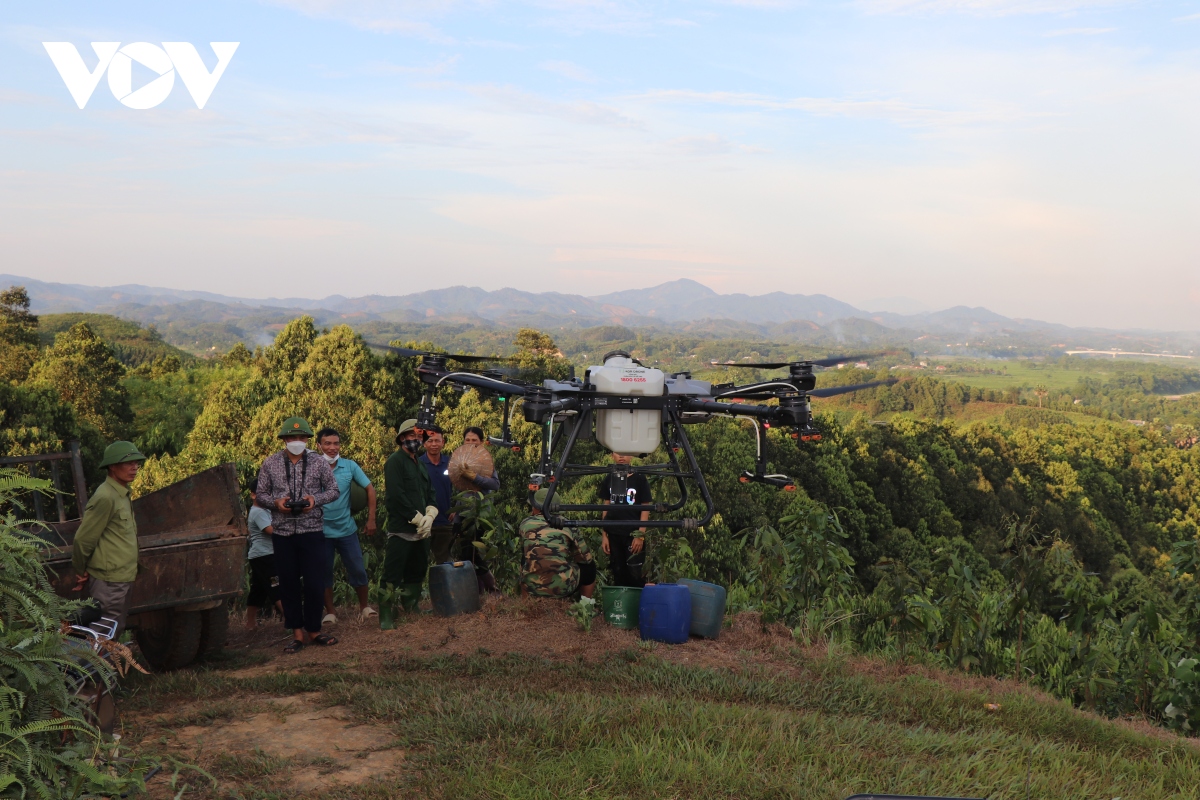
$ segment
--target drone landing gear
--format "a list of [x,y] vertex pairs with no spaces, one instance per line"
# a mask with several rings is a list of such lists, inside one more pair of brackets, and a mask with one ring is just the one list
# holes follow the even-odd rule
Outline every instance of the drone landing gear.
[[[511,439],[510,428],[510,405],[511,399],[507,394],[498,398],[502,401],[503,407],[503,417],[501,435],[500,437],[488,437],[488,440],[491,445],[508,449],[514,453],[520,453],[522,449],[522,445],[518,442]],[[492,377],[486,370],[483,374],[488,377]]]
[[794,480],[784,475],[772,475],[758,474],[748,471],[744,471],[739,478],[739,482],[744,483],[757,482],[777,487],[785,491],[792,492],[796,491],[796,486]]
[[765,431],[769,428],[769,424],[760,419],[755,419],[756,443],[757,449],[755,471],[745,471],[738,477],[741,483],[755,482],[773,486],[788,492],[796,491],[795,480],[786,475],[780,474],[766,474],[766,456],[763,444]]

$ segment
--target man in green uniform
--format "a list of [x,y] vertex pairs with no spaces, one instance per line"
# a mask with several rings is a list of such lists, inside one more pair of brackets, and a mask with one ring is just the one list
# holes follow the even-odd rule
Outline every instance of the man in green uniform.
[[136,526],[131,506],[129,485],[136,477],[140,464],[145,458],[130,441],[118,441],[107,446],[100,466],[107,469],[107,478],[89,499],[73,542],[73,564],[78,580],[75,589],[86,588],[87,596],[97,602],[103,615],[117,620],[116,636],[124,629],[134,581],[138,571],[138,546]]
[[430,556],[430,536],[433,524],[439,512],[435,493],[427,470],[417,459],[421,446],[421,433],[416,429],[416,419],[408,419],[400,426],[396,439],[400,448],[389,457],[385,465],[385,503],[388,518],[386,547],[381,584],[400,587],[403,607],[408,611],[416,611],[428,571]]
[[532,501],[533,515],[523,520],[518,531],[522,542],[523,556],[520,583],[522,593],[535,596],[560,598],[572,596],[577,590],[584,596],[592,598],[596,577],[596,567],[588,546],[581,536],[568,530],[551,527],[541,512],[549,489],[542,488],[536,492]]

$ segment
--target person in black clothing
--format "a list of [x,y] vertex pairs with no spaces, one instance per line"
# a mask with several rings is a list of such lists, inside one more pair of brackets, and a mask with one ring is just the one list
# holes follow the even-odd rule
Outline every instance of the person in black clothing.
[[[645,528],[614,527],[603,529],[601,548],[608,557],[615,586],[642,587],[646,583],[641,571],[645,560]],[[602,503],[614,506],[601,514],[604,519],[619,520],[649,520],[650,511],[638,512],[622,508],[621,505],[644,504],[652,502],[652,492],[645,475],[634,473],[627,479],[625,493],[619,497],[613,497],[613,476],[611,472],[599,489]],[[612,458],[616,464],[627,466],[632,462],[632,457],[613,453]]]

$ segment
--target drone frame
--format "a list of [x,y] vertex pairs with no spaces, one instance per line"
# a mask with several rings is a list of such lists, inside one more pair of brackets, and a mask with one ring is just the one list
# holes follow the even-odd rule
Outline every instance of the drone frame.
[[[417,419],[418,429],[436,425],[435,391],[446,384],[473,388],[485,395],[501,399],[503,419],[500,437],[489,437],[489,443],[519,452],[523,447],[511,438],[510,420],[515,397],[522,398],[524,419],[540,426],[541,436],[538,471],[530,475],[529,498],[544,485],[549,490],[543,503],[548,521],[557,527],[576,528],[599,527],[614,529],[655,528],[697,529],[711,522],[716,508],[685,427],[718,416],[749,419],[755,424],[756,446],[755,470],[742,472],[739,481],[760,483],[795,492],[795,480],[783,474],[768,474],[764,438],[771,427],[784,427],[798,444],[820,440],[821,434],[812,421],[810,397],[826,397],[893,382],[889,381],[816,389],[813,367],[830,365],[853,357],[788,362],[777,365],[734,365],[767,368],[787,366],[790,374],[784,379],[769,379],[741,385],[693,381],[688,371],[668,375],[666,392],[661,396],[621,395],[596,391],[586,380],[545,381],[540,385],[508,379],[496,370],[470,371],[449,369],[448,360],[487,360],[477,356],[463,356],[385,347],[405,356],[421,356],[416,373],[425,386]],[[626,511],[668,514],[682,509],[689,501],[688,482],[693,481],[706,509],[701,518],[609,520],[595,517],[577,518],[563,516],[568,513],[592,514],[612,510],[611,504],[554,502],[563,480],[599,474],[611,474],[619,490],[634,474],[675,480],[680,496],[671,503],[636,503],[621,506]],[[665,463],[637,466],[614,464],[601,467],[569,461],[576,444],[591,437],[595,411],[623,410],[660,410],[662,417],[662,436],[668,459]],[[746,400],[776,400],[778,405],[753,404]]]

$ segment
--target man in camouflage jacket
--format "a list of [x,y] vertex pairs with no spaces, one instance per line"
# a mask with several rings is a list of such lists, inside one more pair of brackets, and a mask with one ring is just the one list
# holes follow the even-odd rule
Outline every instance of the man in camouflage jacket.
[[541,512],[548,490],[541,489],[536,492],[532,503],[533,514],[521,523],[519,533],[522,543],[523,556],[520,583],[522,593],[535,596],[560,598],[572,596],[577,590],[584,596],[591,597],[595,589],[596,569],[592,555],[585,541],[579,535],[568,530],[551,527]]

